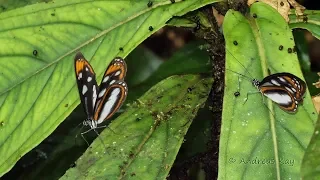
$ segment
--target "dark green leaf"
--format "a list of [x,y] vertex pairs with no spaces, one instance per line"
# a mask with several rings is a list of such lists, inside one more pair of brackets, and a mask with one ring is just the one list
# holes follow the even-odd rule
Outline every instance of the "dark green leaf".
[[135,50],[130,53],[126,59],[126,60],[128,67],[128,71],[125,79],[129,87],[131,87],[140,84],[153,74],[163,62],[160,58],[156,56],[153,52],[148,49],[143,47],[144,46],[138,46]]
[[208,54],[205,49],[200,48],[203,43],[201,42],[189,43],[176,53],[168,60],[161,64],[157,70],[146,80],[142,83],[135,86],[131,89],[131,93],[129,98],[128,96],[128,101],[134,100],[140,96],[155,84],[160,81],[170,76],[178,74],[190,74],[209,73],[212,68]]
[[85,177],[89,179],[97,179],[105,177],[112,179],[127,179],[135,177],[141,179],[165,179],[175,159],[190,124],[200,108],[207,98],[212,84],[212,78],[205,78],[198,75],[184,75],[180,76],[173,76],[162,81],[152,88],[137,101],[131,104],[129,108],[113,122],[109,127],[115,131],[115,133],[106,129],[100,136],[103,140],[107,148],[106,151],[100,141],[95,141],[82,157],[76,162],[77,166],[68,170],[62,179],[77,179],[81,177]]
[[307,43],[305,39],[305,35],[304,31],[299,30],[295,30],[293,33],[294,35],[296,46],[297,53],[301,67],[303,73],[311,95],[315,95],[319,93],[317,88],[312,84],[316,82],[317,82],[319,77],[317,74],[317,73],[311,71],[311,65],[309,55],[308,47]]
[[289,24],[290,28],[294,29],[295,28],[299,28],[306,29],[312,33],[316,38],[320,39],[320,25],[319,27],[320,19],[320,11],[309,10],[305,10],[304,12],[304,16],[298,17],[292,12],[290,16],[289,14],[289,20],[290,18]]

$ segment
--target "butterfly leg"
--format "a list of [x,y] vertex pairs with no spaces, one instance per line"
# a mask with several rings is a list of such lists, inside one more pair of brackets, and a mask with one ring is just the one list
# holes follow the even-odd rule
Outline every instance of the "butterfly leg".
[[[96,134],[97,134],[97,136],[100,140],[104,147],[105,151],[104,153],[107,152],[107,148],[104,143],[100,136],[99,137],[100,134],[96,131],[96,127],[95,129],[93,129]],[[100,128],[102,127],[101,125]],[[98,128],[99,128],[99,127],[98,126]]]
[[244,104],[246,103],[249,97],[249,95],[254,95],[252,94],[260,93],[260,91],[255,91],[253,92],[249,91],[249,93],[248,91],[245,99]]
[[[239,75],[238,77],[238,85],[237,90],[234,94],[235,96],[239,96],[240,94],[240,82],[241,80]],[[237,94],[239,95],[236,95]]]
[[[77,142],[78,132],[75,137],[75,144],[77,144]],[[82,124],[84,123],[81,123],[77,125],[72,131],[73,131],[77,128]],[[82,130],[84,126],[82,126],[79,131],[81,132],[81,130]]]
[[109,127],[107,125],[107,128],[115,134],[119,134],[117,133]]
[[238,91],[234,92],[234,96],[236,97],[240,96],[240,85],[241,79],[239,75],[238,78],[238,85],[237,90]]
[[[82,137],[89,147],[90,145],[86,139],[85,140],[84,134],[85,134],[91,131],[92,130],[96,133],[98,138],[99,138],[103,145],[105,150],[107,150],[107,149],[104,143],[103,142],[103,141],[99,135],[100,134],[96,131],[96,127],[95,129],[90,129],[84,132],[80,133]],[[97,128],[102,128],[102,126],[101,126]]]
[[[90,145],[83,135],[84,134],[86,133],[80,133],[85,142],[86,142],[89,148]],[[85,131],[88,132],[90,131]]]
[[240,80],[241,82],[240,76],[238,76],[238,93],[240,90]]
[[116,132],[106,125],[102,125],[104,126],[100,126],[96,127],[96,129],[103,128],[107,128],[115,134],[118,134]]

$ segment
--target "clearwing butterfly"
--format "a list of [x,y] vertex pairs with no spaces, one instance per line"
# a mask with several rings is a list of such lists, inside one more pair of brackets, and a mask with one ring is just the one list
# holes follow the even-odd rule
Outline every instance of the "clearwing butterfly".
[[264,95],[279,105],[280,108],[286,111],[291,113],[295,113],[297,111],[298,105],[299,103],[303,101],[303,96],[306,90],[306,83],[302,80],[296,76],[290,73],[284,72],[282,73],[278,73],[272,74],[264,78],[261,82],[256,79],[252,79],[252,84]]
[[125,100],[128,92],[127,84],[123,81],[126,74],[127,68],[125,61],[119,57],[114,58],[109,65],[104,74],[99,88],[97,84],[95,73],[93,69],[89,63],[79,51],[75,57],[75,67],[76,79],[78,87],[81,103],[86,111],[87,119],[82,123],[87,126],[90,126],[91,130],[95,130],[99,124],[108,119],[119,109]]
[[[303,80],[296,76],[290,73],[286,72],[272,74],[265,77],[262,81],[256,80],[258,79],[248,77],[244,75],[229,69],[226,69],[245,77],[251,80],[252,85],[256,87],[260,93],[272,100],[274,102],[278,104],[281,109],[287,112],[292,113],[296,113],[299,103],[303,101],[303,96],[306,90],[306,84]],[[244,69],[246,67],[237,60]],[[230,52],[229,53],[236,59]]]

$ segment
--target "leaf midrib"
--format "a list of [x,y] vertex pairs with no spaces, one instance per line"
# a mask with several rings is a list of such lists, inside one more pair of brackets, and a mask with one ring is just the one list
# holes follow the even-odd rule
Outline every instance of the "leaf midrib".
[[[268,76],[268,71],[267,58],[265,52],[266,52],[264,46],[263,42],[261,38],[262,36],[260,29],[259,24],[256,18],[254,18],[251,16],[247,16],[247,18],[251,28],[256,44],[257,48],[262,71],[264,77]],[[266,107],[267,105],[269,117],[268,118],[270,121],[270,128],[272,136],[273,145],[274,149],[274,153],[276,170],[277,180],[281,180],[280,171],[279,157],[277,141],[277,136],[275,124],[274,109],[274,105],[270,99],[266,98],[267,102]]]

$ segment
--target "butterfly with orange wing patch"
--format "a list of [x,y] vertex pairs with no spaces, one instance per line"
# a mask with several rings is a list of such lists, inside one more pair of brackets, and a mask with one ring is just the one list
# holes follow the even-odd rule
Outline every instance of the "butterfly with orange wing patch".
[[[75,57],[75,70],[77,83],[81,102],[84,108],[87,115],[87,119],[82,123],[86,126],[90,126],[90,130],[94,130],[99,127],[97,126],[111,117],[121,106],[125,100],[128,92],[127,83],[123,80],[126,74],[127,68],[125,61],[119,57],[114,58],[109,65],[104,74],[99,88],[97,84],[95,73],[93,69],[89,63],[79,51]],[[80,134],[87,133],[85,132]]]

